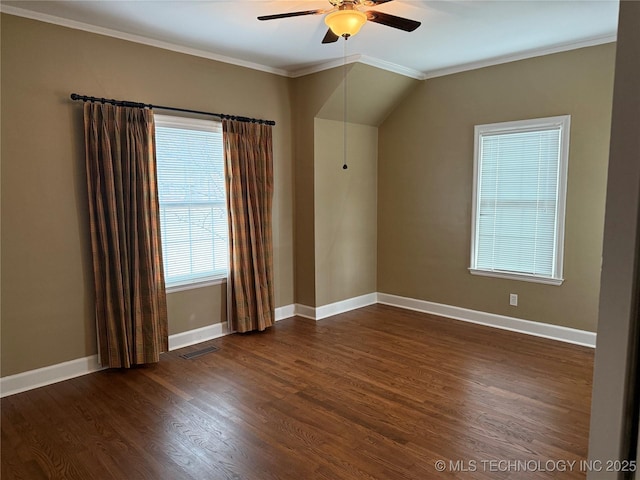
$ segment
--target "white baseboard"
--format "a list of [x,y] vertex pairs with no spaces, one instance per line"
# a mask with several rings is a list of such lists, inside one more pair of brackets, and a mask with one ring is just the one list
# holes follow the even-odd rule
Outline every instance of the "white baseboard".
[[[103,369],[99,364],[97,355],[85,357],[0,378],[0,398],[48,385],[80,376],[99,371]],[[169,336],[169,350],[174,350],[222,336],[228,333],[227,323],[225,322],[175,334]]]
[[295,304],[285,306],[276,308],[275,311],[275,320],[276,322],[287,318],[293,317],[295,314]]
[[371,293],[314,308],[300,304],[295,304],[295,315],[314,320],[319,320],[377,303],[377,293]]
[[[103,369],[99,364],[97,355],[77,359],[0,378],[0,398],[48,385],[80,376],[99,371]],[[169,351],[174,350],[220,337],[230,333],[227,322],[222,322],[169,336]],[[294,305],[283,306],[275,309],[275,320],[277,321],[294,316],[295,309]]]
[[[415,299],[382,293],[372,293],[315,308],[299,304],[276,307],[275,318],[276,322],[295,315],[315,320],[319,320],[335,315],[377,303],[398,307],[507,330],[594,348],[596,344],[596,333],[565,327],[531,321]],[[103,369],[98,363],[97,355],[77,359],[5,377],[0,378],[0,398],[98,371]],[[169,351],[174,350],[220,337],[231,333],[226,322],[222,322],[169,336]]]
[[295,315],[313,320],[316,320],[316,308],[300,304],[295,304]]
[[325,318],[343,313],[377,303],[377,293],[370,293],[364,295],[325,305],[316,308],[315,311],[316,320],[320,320]]
[[589,347],[596,348],[596,333],[566,327],[531,321],[473,310],[442,304],[382,293],[377,293],[378,303],[417,311],[502,329]]
[[99,364],[97,355],[93,355],[86,357],[77,359],[20,373],[0,378],[0,397],[8,396],[80,376],[99,371],[103,369]]
[[[227,321],[183,332],[169,336],[169,351],[175,350],[224,336],[234,332],[228,328],[228,323]],[[294,304],[275,308],[275,321],[279,321],[294,316],[295,308]]]
[[175,334],[169,336],[169,351],[171,351],[217,338],[226,335],[230,333],[227,321],[198,328]]

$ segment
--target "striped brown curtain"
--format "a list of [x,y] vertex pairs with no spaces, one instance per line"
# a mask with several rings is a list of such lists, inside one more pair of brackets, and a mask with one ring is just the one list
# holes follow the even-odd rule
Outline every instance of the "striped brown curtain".
[[86,159],[97,322],[100,361],[103,366],[128,368],[133,365],[158,362],[160,353],[168,350],[168,325],[161,249],[155,159],[155,131],[153,115],[150,110],[95,103],[84,103],[84,116]]
[[230,270],[227,282],[228,302],[228,318],[231,329],[240,332],[256,330],[262,331],[273,325],[275,313],[273,279],[272,205],[273,187],[272,127],[267,125],[223,119],[223,135],[225,150],[225,163],[230,239]]

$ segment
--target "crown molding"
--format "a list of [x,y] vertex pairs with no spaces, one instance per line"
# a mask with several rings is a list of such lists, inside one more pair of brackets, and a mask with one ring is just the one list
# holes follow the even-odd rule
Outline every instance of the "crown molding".
[[295,78],[315,73],[344,65],[358,62],[414,78],[423,79],[423,74],[412,69],[381,60],[357,54],[351,55],[344,59],[340,58],[301,69],[292,71],[271,67],[226,56],[202,50],[166,42],[139,35],[131,34],[108,28],[93,25],[52,15],[25,9],[0,3],[0,12],[69,28],[119,39],[212,60],[287,77]]
[[360,62],[362,55],[358,54],[354,54],[346,57],[332,60],[307,67],[289,72],[289,76],[292,78],[296,78],[316,73],[349,64]]
[[440,69],[429,70],[423,72],[365,55],[355,54],[349,56],[345,59],[336,59],[296,70],[281,69],[197,49],[124,32],[25,9],[0,3],[0,12],[106,36],[212,60],[286,77],[295,78],[353,63],[361,63],[411,78],[419,80],[425,80],[482,68],[566,51],[609,43],[616,41],[617,35],[611,34],[595,37],[575,42],[566,43],[494,58]]
[[379,59],[365,55],[361,55],[359,62],[371,66],[411,78],[418,80],[423,80],[427,78],[423,72]]
[[0,3],[0,12],[53,24],[69,28],[111,37],[132,42],[199,57],[256,70],[274,74],[282,76],[289,77],[290,73],[284,70],[213,53],[206,51],[162,41],[139,35],[131,34],[107,28],[67,19],[51,15],[24,9],[18,7],[6,5]]
[[617,34],[609,34],[574,42],[559,44],[554,46],[530,50],[515,54],[502,56],[476,62],[423,72],[423,79],[429,79],[497,65],[532,58],[588,47],[615,42],[617,38]]
[[415,79],[422,80],[426,78],[422,72],[389,62],[365,55],[357,54],[353,54],[344,59],[335,59],[308,67],[290,72],[289,77],[296,78],[303,76],[342,66],[345,64],[360,63]]

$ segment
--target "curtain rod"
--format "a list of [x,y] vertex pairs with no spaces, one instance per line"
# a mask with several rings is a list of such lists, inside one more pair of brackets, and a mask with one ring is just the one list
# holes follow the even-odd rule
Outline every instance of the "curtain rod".
[[187,109],[157,105],[121,100],[110,99],[76,94],[77,93],[71,93],[70,98],[75,101],[92,102],[107,103],[112,105],[130,107],[156,109],[205,115],[218,117],[222,119],[226,119],[235,120],[243,122],[264,124],[274,126],[276,121],[257,119],[247,117],[237,116]]

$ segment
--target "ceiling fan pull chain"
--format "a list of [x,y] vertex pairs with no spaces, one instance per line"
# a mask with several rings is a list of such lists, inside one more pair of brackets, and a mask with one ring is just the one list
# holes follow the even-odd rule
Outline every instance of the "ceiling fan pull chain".
[[347,112],[347,42],[350,36],[346,35],[348,36],[344,36],[344,40],[343,55],[344,59],[343,72],[343,86],[344,90],[343,95],[343,111],[344,117],[343,134],[344,138],[343,143],[344,148],[343,161],[343,170],[346,170],[348,168],[347,163],[347,123],[348,119]]

